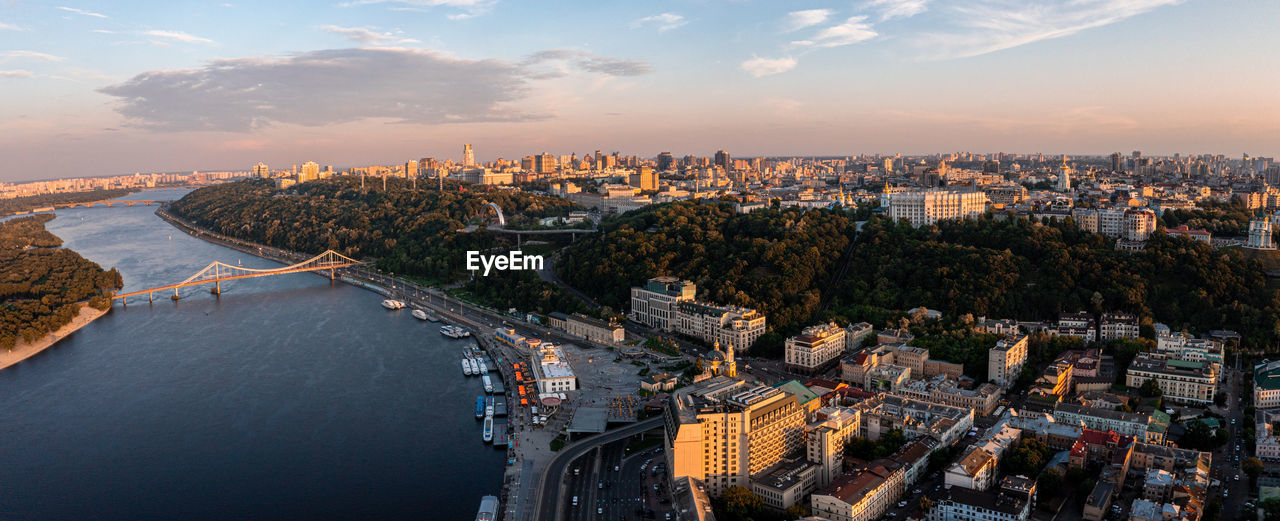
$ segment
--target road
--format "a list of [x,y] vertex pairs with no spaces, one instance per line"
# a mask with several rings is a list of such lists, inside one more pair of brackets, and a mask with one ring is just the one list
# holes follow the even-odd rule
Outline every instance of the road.
[[[617,449],[617,457],[611,456],[610,451],[600,447],[663,426],[663,416],[653,418],[595,436],[564,447],[560,452],[544,469],[540,481],[540,490],[536,495],[537,499],[536,518],[541,520],[564,519],[563,514],[566,508],[571,508],[571,497],[566,486],[566,472],[570,464],[590,451],[596,451],[598,464],[591,468],[582,468],[579,479],[585,478],[588,471],[596,472],[600,469],[608,468],[608,472],[593,474],[593,479],[597,479],[597,486],[609,472],[619,474],[612,471],[614,465],[621,465],[621,448]],[[610,511],[616,515],[605,519],[618,519],[624,510],[623,502],[610,503]],[[630,490],[619,484],[619,491],[609,493],[609,500],[620,499],[623,491]],[[580,496],[579,511],[588,504],[595,505],[595,498],[589,498],[590,502]],[[594,513],[596,506],[592,506],[590,510]],[[605,507],[601,502],[599,509]]]
[[1250,448],[1243,436],[1244,419],[1243,410],[1250,398],[1243,396],[1244,388],[1243,378],[1251,376],[1241,369],[1238,355],[1234,369],[1227,369],[1227,379],[1224,391],[1227,397],[1227,408],[1223,428],[1229,429],[1230,437],[1226,445],[1213,452],[1213,469],[1211,473],[1213,477],[1222,481],[1223,513],[1240,512],[1244,510],[1244,502],[1248,499],[1250,478],[1241,470],[1243,460],[1250,456]]

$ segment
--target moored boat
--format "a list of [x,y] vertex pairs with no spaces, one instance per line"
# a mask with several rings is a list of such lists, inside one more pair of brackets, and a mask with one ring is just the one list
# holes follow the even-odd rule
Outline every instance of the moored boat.
[[387,299],[382,302],[382,306],[387,309],[392,310],[397,310],[401,309],[405,307],[404,303],[398,300],[392,299]]
[[487,408],[491,406],[486,405],[486,397],[482,396],[477,397],[475,413],[476,418],[480,419],[486,416]]
[[424,310],[418,309],[414,309],[412,312],[412,316],[420,320],[424,320],[424,321],[428,319],[428,315]]
[[483,440],[487,443],[492,441],[493,437],[493,417],[486,416],[484,422]]

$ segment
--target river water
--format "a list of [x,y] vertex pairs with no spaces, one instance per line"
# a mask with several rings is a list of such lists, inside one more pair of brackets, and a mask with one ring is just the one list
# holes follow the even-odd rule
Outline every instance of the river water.
[[[462,377],[458,360],[465,342],[441,337],[436,326],[412,318],[408,311],[386,312],[378,295],[309,273],[225,282],[220,299],[201,288],[187,288],[177,304],[161,293],[152,306],[144,298],[114,310],[46,351],[0,372],[0,519],[138,520],[142,519],[473,519],[481,496],[499,492],[505,455],[481,441],[481,424],[473,418],[475,397],[483,392],[478,379]],[[184,235],[154,215],[154,207],[61,210],[47,228],[88,259],[121,270],[127,291],[180,281],[215,260],[263,269],[279,265]],[[132,194],[128,199],[177,199],[185,191],[163,190]]]

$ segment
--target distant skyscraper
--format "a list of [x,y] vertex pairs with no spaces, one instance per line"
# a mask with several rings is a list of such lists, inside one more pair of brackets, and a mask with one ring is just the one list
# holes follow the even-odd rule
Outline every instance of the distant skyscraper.
[[674,156],[669,152],[662,152],[657,157],[657,170],[661,172],[664,171],[669,171],[673,170],[674,164]]
[[270,171],[267,165],[259,161],[253,168],[253,177],[264,178],[270,177]]
[[298,182],[305,182],[315,180],[319,178],[319,165],[311,160],[302,165],[302,169],[297,178]]
[[405,163],[405,174],[406,178],[415,178],[418,174],[418,166],[419,166],[417,161],[411,160]]
[[1111,162],[1111,170],[1116,173],[1123,172],[1123,159],[1122,155],[1118,151],[1110,156]]
[[545,152],[533,157],[534,161],[534,171],[539,174],[549,174],[554,173],[557,167],[557,159],[552,155]]
[[730,154],[724,150],[720,150],[715,153],[714,160],[714,164],[721,167],[726,170],[729,170],[732,166],[732,162]]
[[475,158],[473,150],[471,144],[464,144],[463,153],[463,167],[466,168],[475,166]]

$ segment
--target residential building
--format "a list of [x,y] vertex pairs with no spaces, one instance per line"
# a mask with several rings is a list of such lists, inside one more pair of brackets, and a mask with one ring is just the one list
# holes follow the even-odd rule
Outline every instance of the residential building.
[[1255,452],[1256,456],[1266,462],[1274,464],[1280,463],[1280,435],[1274,427],[1273,422],[1280,420],[1280,415],[1273,411],[1266,411],[1258,410],[1257,414]]
[[1054,419],[1060,423],[1078,425],[1096,431],[1111,431],[1121,435],[1131,436],[1142,440],[1146,435],[1149,419],[1148,415],[1140,413],[1129,413],[1108,409],[1095,408],[1071,403],[1061,402],[1056,405],[1053,414]]
[[1124,210],[1124,230],[1122,236],[1124,240],[1141,242],[1147,240],[1156,228],[1156,217],[1154,212],[1145,208],[1140,209],[1130,209]]
[[988,367],[988,378],[1003,389],[1007,389],[1015,383],[1027,359],[1028,336],[1020,334],[1013,338],[999,340],[993,348],[989,350]]
[[857,408],[839,407],[826,407],[818,410],[815,415],[817,419],[805,427],[806,458],[817,466],[815,479],[817,487],[825,487],[843,473],[844,454],[847,441],[851,438],[859,435],[861,411]]
[[557,346],[543,345],[531,353],[531,364],[537,384],[540,393],[556,393],[576,390],[576,377],[562,349]]
[[1019,476],[1011,476],[1002,481],[999,490],[987,492],[961,487],[952,487],[947,490],[945,496],[934,501],[933,506],[926,519],[930,521],[1026,521],[1034,508],[1035,484],[1032,480]]
[[814,374],[826,369],[835,363],[837,359],[844,351],[846,344],[846,330],[832,323],[809,326],[803,330],[800,335],[786,339],[784,350],[786,366],[789,370],[809,374]]
[[1206,361],[1220,364],[1224,364],[1223,347],[1221,343],[1212,339],[1199,339],[1182,332],[1169,332],[1157,335],[1157,351],[1176,359],[1194,362]]
[[1274,361],[1264,360],[1254,366],[1254,406],[1258,409],[1280,407],[1280,360]]
[[889,216],[893,219],[907,219],[913,226],[918,227],[933,224],[941,220],[961,218],[976,218],[986,211],[988,200],[986,194],[979,192],[963,192],[948,190],[930,190],[892,193],[888,196],[889,204]]
[[871,521],[884,514],[903,493],[903,472],[899,469],[888,469],[881,465],[845,474],[830,484],[814,492],[811,498],[811,514],[833,521]]
[[1123,338],[1132,339],[1138,338],[1139,334],[1139,327],[1138,318],[1135,314],[1120,312],[1106,312],[1102,314],[1099,330],[1100,341],[1105,342],[1110,340]]
[[252,168],[253,177],[262,178],[266,178],[270,177],[270,169],[265,163],[259,162]]
[[670,397],[665,414],[664,442],[666,463],[672,478],[691,477],[704,483],[707,493],[716,498],[731,486],[750,487],[749,478],[781,461],[785,455],[800,449],[805,416],[795,396],[775,388],[722,376],[695,385],[679,389]]
[[997,473],[997,457],[977,446],[970,446],[965,453],[947,468],[944,474],[944,482],[947,488],[960,487],[976,490],[985,490],[993,484]]
[[1087,342],[1095,341],[1097,337],[1096,330],[1097,332],[1096,322],[1091,314],[1083,311],[1076,313],[1061,313],[1059,317],[1057,332],[1058,336],[1070,336],[1080,338]]
[[869,337],[875,333],[872,325],[866,322],[860,322],[858,323],[853,323],[847,326],[845,337],[846,345],[845,350],[852,352],[861,346],[865,339]]
[[1017,335],[1020,331],[1019,326],[1017,321],[1012,319],[988,319],[981,317],[978,322],[977,329],[984,333],[1005,336],[1010,336]]
[[1004,392],[997,386],[989,383],[980,384],[976,389],[962,389],[955,380],[944,375],[937,375],[927,380],[910,380],[900,385],[895,392],[900,395],[919,400],[932,402],[956,407],[973,409],[977,415],[988,415],[995,409]]
[[781,510],[801,504],[804,497],[816,489],[817,466],[802,459],[796,460],[785,460],[751,478],[751,491],[761,498],[766,506]]
[[1140,387],[1146,380],[1155,379],[1165,398],[1176,403],[1208,405],[1213,402],[1218,376],[1218,365],[1207,362],[1191,362],[1169,358],[1157,353],[1139,353],[1127,369],[1126,385],[1133,388]]
[[676,320],[676,303],[686,301],[694,301],[696,294],[696,285],[692,282],[668,276],[663,276],[649,279],[644,286],[631,288],[631,307],[628,318],[652,328],[665,332],[674,332]]
[[711,504],[711,499],[706,490],[704,483],[691,477],[686,476],[671,479],[672,506],[680,521],[715,521],[715,516]]
[[676,303],[676,332],[682,334],[701,339],[709,343],[716,342],[733,346],[746,352],[764,332],[766,325],[766,317],[755,310],[733,306],[721,306],[693,301],[681,301]]
[[566,318],[565,332],[592,341],[607,344],[621,344],[625,339],[625,332],[621,325],[612,322],[608,322],[578,313],[574,313]]
[[863,401],[854,406],[861,410],[860,436],[876,441],[883,434],[895,429],[901,430],[906,438],[911,439],[924,436],[929,436],[946,445],[950,445],[961,438],[973,425],[974,413],[973,409],[950,406],[881,392],[875,397]]

